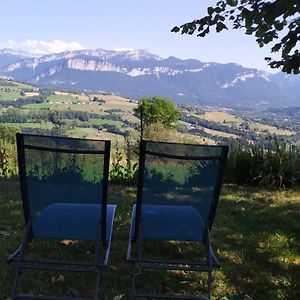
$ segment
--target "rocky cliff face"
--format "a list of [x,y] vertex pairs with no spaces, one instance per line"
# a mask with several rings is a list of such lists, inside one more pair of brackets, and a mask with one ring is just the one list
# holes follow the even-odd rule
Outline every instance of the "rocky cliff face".
[[[145,50],[112,51],[100,49],[93,50],[86,50],[70,51],[38,57],[31,57],[14,52],[9,55],[14,57],[13,63],[0,64],[0,75],[46,87],[66,89],[80,91],[103,91],[117,93],[127,97],[136,98],[147,96],[159,95],[168,97],[179,103],[197,105],[212,105],[230,107],[254,107],[261,108],[273,106],[300,105],[300,76],[289,77],[281,74],[273,75],[255,69],[245,68],[236,64],[205,63],[194,59],[183,60],[173,57],[164,59]],[[0,63],[3,57],[9,54],[0,51]]]
[[86,71],[91,71],[112,72],[126,72],[126,68],[121,68],[112,64],[107,61],[98,61],[90,59],[74,58],[72,58],[67,60],[67,67],[71,69]]

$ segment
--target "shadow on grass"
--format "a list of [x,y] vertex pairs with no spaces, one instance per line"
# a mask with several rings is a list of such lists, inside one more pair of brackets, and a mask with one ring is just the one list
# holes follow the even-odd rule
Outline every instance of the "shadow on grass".
[[299,235],[300,229],[299,224],[300,212],[299,193],[298,202],[294,201],[294,194],[289,195],[283,192],[276,193],[256,190],[252,189],[251,193],[239,189],[236,195],[234,190],[230,189],[224,193],[223,199],[220,203],[213,232],[213,244],[218,253],[228,285],[232,288],[232,293],[225,293],[229,299],[252,299],[300,299],[300,294],[298,282],[300,277],[299,258],[300,250],[299,243]]
[[[226,187],[223,191],[212,232],[212,241],[213,247],[222,265],[222,270],[214,272],[214,281],[213,294],[216,300],[225,297],[229,299],[300,299],[298,281],[300,277],[299,233],[300,203],[300,193],[294,192],[274,192],[257,189]],[[131,207],[135,199],[135,189],[121,186],[110,186],[109,202],[118,204],[115,220],[112,246],[109,264],[105,272],[102,288],[105,300],[112,300],[116,296],[124,295],[123,299],[127,299],[130,286],[130,266],[125,262],[130,221]],[[23,217],[18,186],[17,182],[0,182],[0,299],[8,299],[13,275],[13,269],[11,265],[5,263],[5,259],[18,245],[21,240],[23,225]],[[49,294],[59,292],[75,296],[81,291],[88,294],[92,293],[94,282],[93,276],[89,276],[62,274],[47,274],[39,272],[28,282],[25,274],[26,281],[20,286],[28,291],[49,291]],[[163,292],[181,292],[187,294],[202,294],[202,285],[204,277],[191,272],[165,272],[161,271],[145,275],[146,281],[139,281],[143,287]],[[170,251],[172,256],[186,254],[192,258],[195,248],[174,244],[166,244],[152,253]],[[91,246],[75,244],[64,245],[58,244],[53,247],[58,252],[62,249],[66,249],[69,256],[73,256],[76,252],[88,254]],[[53,249],[47,245],[40,249]]]

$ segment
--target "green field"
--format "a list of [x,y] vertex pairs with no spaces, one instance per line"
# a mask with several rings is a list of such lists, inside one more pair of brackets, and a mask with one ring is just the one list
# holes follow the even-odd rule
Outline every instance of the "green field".
[[[251,188],[247,186],[225,185],[222,192],[212,233],[212,243],[223,268],[214,272],[213,300],[275,300],[300,299],[299,279],[300,275],[300,248],[299,243],[300,191],[285,190],[281,191],[270,191],[259,187]],[[51,113],[67,111],[86,112],[113,117],[117,115],[133,124],[130,128],[121,121],[98,119],[85,115],[80,119],[63,119],[57,121],[66,122],[64,134],[73,137],[100,139],[108,139],[112,141],[111,161],[113,163],[118,149],[125,153],[125,140],[123,136],[91,127],[95,125],[113,125],[122,130],[129,130],[132,137],[137,141],[140,133],[134,128],[140,121],[133,113],[136,103],[115,95],[92,95],[68,93],[55,91],[41,104],[26,104],[20,109],[0,108],[0,115],[10,111],[21,116],[33,112],[32,121],[41,111],[41,116],[47,109]],[[109,265],[105,273],[102,292],[105,300],[128,300],[130,285],[130,266],[125,261],[130,221],[130,211],[136,195],[136,189],[132,187],[109,184],[109,202],[118,204],[114,228],[112,249]],[[8,300],[13,273],[13,267],[5,262],[5,257],[15,249],[20,242],[23,226],[22,208],[17,180],[1,180],[0,188],[0,300]],[[46,291],[71,296],[79,296],[80,290],[89,296],[93,291],[93,278],[85,274],[71,275],[63,272],[51,273],[37,271],[30,277],[26,271],[21,287],[28,292],[44,293]],[[203,289],[204,278],[192,272],[175,271],[165,272],[161,271],[149,272],[142,282],[139,269],[138,284],[150,291],[200,295]],[[161,138],[171,141],[190,143],[215,144],[218,138],[236,138],[237,135],[199,126],[192,122],[180,122],[187,128],[201,127],[201,134],[197,135],[188,132],[170,131],[162,128],[159,124],[151,124],[150,139]],[[58,241],[53,248],[46,242],[40,243],[38,247],[32,247],[32,254],[58,254],[65,249],[68,260],[77,255],[88,255],[93,251],[93,246],[75,241]],[[200,113],[195,110],[190,114],[197,118],[239,130],[244,121],[243,117],[236,117],[233,112],[207,111]],[[249,122],[248,132],[255,132],[260,135],[277,134],[288,136],[295,132],[279,129],[253,120]],[[172,258],[185,252],[185,244],[173,242],[154,248],[152,254],[171,251]],[[51,122],[5,123],[0,124],[21,128],[50,129],[60,122],[56,121]],[[8,86],[14,99],[18,90],[32,88],[19,83]],[[189,247],[189,256],[197,257],[197,249]],[[126,157],[123,153],[121,163],[126,163]],[[90,128],[78,127],[70,129],[74,126],[86,126],[88,123]],[[96,96],[100,101],[92,101]],[[0,84],[0,88],[6,87]]]
[[78,127],[73,130],[70,130],[67,132],[69,136],[74,137],[86,138],[97,139],[111,139],[113,143],[114,142],[116,141],[121,142],[123,143],[124,139],[123,136],[116,134],[104,131],[102,132],[98,132],[98,130],[94,128],[82,128]]
[[89,124],[94,125],[103,125],[105,124],[110,125],[114,125],[119,128],[121,128],[124,124],[123,122],[119,121],[110,120],[102,119],[90,119],[89,122]]
[[45,102],[44,103],[30,104],[26,104],[22,106],[25,109],[36,109],[34,110],[43,109],[49,109],[54,106],[49,103]]
[[[195,118],[223,126],[228,127],[236,131],[235,133],[229,133],[224,130],[215,130],[208,128],[202,127],[205,133],[212,137],[231,138],[236,139],[243,135],[238,132],[243,133],[247,132],[251,135],[253,133],[259,136],[263,139],[268,136],[282,136],[288,138],[296,135],[298,132],[294,131],[278,128],[274,126],[261,123],[258,121],[248,120],[244,120],[242,117],[236,116],[234,112],[229,111],[215,111],[211,109],[198,114],[192,113],[189,111],[185,111],[187,114]],[[183,122],[184,126],[188,126],[188,122]],[[245,124],[249,127],[245,130]]]
[[19,89],[24,89],[29,90],[34,89],[33,86],[23,83],[19,82],[14,82],[17,86]]
[[[138,106],[136,102],[115,95],[101,94],[89,94],[83,93],[79,94],[61,91],[44,91],[34,87],[21,83],[10,81],[0,80],[0,103],[9,100],[14,100],[20,98],[26,98],[26,96],[21,96],[20,92],[26,90],[28,96],[35,96],[39,93],[45,97],[43,103],[31,103],[25,104],[14,113],[21,115],[32,112],[39,114],[58,112],[62,113],[72,111],[80,113],[89,113],[93,114],[111,116],[117,115],[121,120],[105,120],[95,117],[85,117],[80,119],[89,119],[90,128],[94,125],[113,125],[119,128],[126,128],[126,130],[134,131],[140,124],[139,118],[134,115],[134,109]],[[212,144],[220,142],[230,143],[232,139],[238,139],[243,138],[246,143],[250,144],[259,140],[262,142],[269,136],[282,136],[296,144],[298,140],[296,136],[297,130],[288,130],[261,123],[257,118],[244,118],[241,116],[236,116],[237,112],[230,110],[223,111],[206,108],[201,110],[180,108],[182,112],[201,121],[201,126],[195,127],[195,123],[190,120],[185,120],[185,122],[180,122],[183,126],[178,128],[181,133],[177,132],[173,132],[174,140],[187,140],[194,142]],[[99,133],[93,128],[88,129],[77,127],[72,132],[72,136],[86,136],[92,138],[97,137]],[[29,124],[36,119],[28,119],[27,125],[16,124],[17,127],[25,128],[39,128],[39,125],[33,124]],[[0,115],[10,110],[3,105],[0,109]],[[60,122],[70,123],[72,122],[63,117]],[[78,119],[71,125],[78,125]],[[11,122],[8,126],[15,126]],[[54,127],[47,124],[47,128]],[[192,128],[196,129],[197,132],[193,132]],[[129,126],[124,123],[129,122]],[[183,127],[185,131],[180,131]],[[207,124],[203,123],[204,120]]]
[[[243,119],[234,115],[229,112],[213,111],[209,111],[204,114],[196,117],[199,117],[208,121],[212,121],[217,122],[226,126],[238,128],[243,123]],[[267,125],[257,122],[249,122],[249,129],[257,132],[266,134],[267,133],[273,135],[281,135],[290,136],[295,134],[297,133],[289,130],[285,130],[279,129],[274,126]]]
[[207,129],[209,128],[204,128],[204,131],[209,134],[213,136],[229,137],[230,138],[239,138],[239,136],[237,135],[224,132],[215,130]]
[[10,126],[20,128],[39,128],[50,129],[54,126],[53,123],[49,122],[45,122],[39,123],[27,122],[29,123],[5,123],[6,126]]
[[18,99],[23,98],[23,99],[27,97],[25,96],[21,96],[20,91],[16,90],[10,90],[9,92],[3,91],[0,87],[0,101],[14,101]]
[[249,124],[250,129],[252,129],[259,132],[260,133],[268,133],[277,135],[290,136],[295,134],[297,133],[289,130],[287,130],[279,129],[273,126],[266,125],[256,122],[254,122]]
[[30,85],[19,82],[13,81],[9,81],[1,79],[0,80],[0,85],[1,89],[2,87],[6,88],[19,89],[19,90],[24,89],[30,90],[35,89]]
[[46,101],[49,102],[55,102],[72,101],[76,101],[76,97],[72,96],[68,94],[64,95],[58,95],[54,94],[56,95],[51,95],[48,97],[47,97]]
[[[213,300],[277,300],[300,299],[299,279],[300,275],[300,247],[299,242],[300,222],[300,193],[296,191],[287,191],[277,192],[256,188],[229,186],[224,186],[211,235],[213,247],[222,265],[222,269],[214,272],[213,293]],[[136,190],[125,186],[119,186],[109,185],[109,202],[118,204],[115,220],[112,246],[109,264],[105,272],[102,292],[105,300],[128,299],[130,287],[130,265],[125,262],[130,221],[131,206],[134,202]],[[23,218],[18,183],[13,181],[0,182],[0,289],[0,299],[9,299],[9,293],[13,275],[12,265],[6,263],[5,258],[20,244],[23,227]],[[21,285],[24,291],[32,292],[68,295],[77,297],[82,291],[86,295],[90,295],[94,288],[93,277],[84,274],[72,275],[63,272],[51,273],[37,271],[29,274],[27,270]],[[145,274],[145,280],[141,282],[141,272],[137,275],[138,284],[147,290],[165,293],[172,292],[199,295],[202,291],[203,277],[191,272],[175,271],[166,272],[162,271],[156,271]],[[38,248],[32,247],[31,254],[46,253],[48,257],[66,250],[68,260],[81,254],[86,256],[90,245],[68,242],[56,243],[54,248],[44,242]],[[182,254],[186,249],[184,245],[179,243],[172,243],[159,247],[159,252],[171,251],[171,256],[176,256],[178,251]],[[196,253],[196,249],[188,247],[189,254]],[[157,251],[153,248],[153,254]]]
[[213,121],[222,123],[227,124],[233,124],[240,125],[243,121],[244,120],[240,118],[233,115],[228,112],[216,111],[210,111],[206,112],[202,115],[198,116],[204,119],[209,121]]
[[22,90],[32,90],[34,89],[32,86],[25,84],[17,82],[11,81],[0,80],[0,101],[14,101],[18,99],[23,98],[23,99],[27,97],[26,95],[23,96],[20,94]]

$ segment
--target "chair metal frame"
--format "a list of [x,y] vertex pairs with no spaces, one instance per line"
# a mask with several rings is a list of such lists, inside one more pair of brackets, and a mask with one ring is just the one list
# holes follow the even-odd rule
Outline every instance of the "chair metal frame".
[[[164,154],[147,150],[146,148],[147,140],[142,140],[140,144],[139,166],[136,205],[134,205],[132,212],[132,219],[129,236],[127,254],[127,261],[132,264],[131,276],[132,278],[130,299],[142,298],[143,299],[195,299],[210,300],[212,296],[212,273],[215,268],[220,268],[220,264],[213,251],[210,240],[210,232],[213,222],[221,188],[223,175],[229,147],[227,146],[215,146],[222,147],[221,156],[214,156],[188,157],[176,155]],[[203,242],[206,252],[206,259],[205,263],[200,263],[188,261],[165,260],[151,259],[146,259],[142,257],[142,246],[143,238],[140,233],[140,227],[142,219],[143,186],[145,169],[145,161],[146,155],[153,155],[157,157],[161,157],[188,160],[211,160],[220,159],[219,171],[212,203],[213,205],[210,211],[207,225],[205,230]],[[151,294],[137,291],[136,286],[136,270],[137,266],[146,270],[179,270],[201,272],[206,272],[208,281],[207,292],[207,296],[195,296],[160,294]],[[164,144],[177,145],[177,143],[162,143]],[[188,146],[190,144],[180,144]]]
[[[112,205],[107,205],[107,196],[110,150],[111,142],[108,140],[100,140],[105,143],[104,151],[96,150],[62,149],[54,149],[49,147],[24,145],[24,136],[51,137],[49,136],[24,134],[16,133],[17,142],[18,158],[21,196],[25,221],[25,229],[22,241],[18,248],[12,254],[8,256],[7,261],[16,263],[16,268],[11,291],[11,299],[37,299],[60,300],[73,299],[77,300],[90,299],[99,299],[100,291],[100,285],[104,269],[108,262],[111,245],[111,239],[114,216],[116,205]],[[83,261],[56,260],[46,259],[34,259],[25,258],[25,254],[28,244],[34,237],[32,233],[32,221],[30,216],[26,178],[25,149],[32,149],[44,151],[71,153],[94,154],[99,154],[104,155],[103,174],[102,193],[103,197],[101,203],[101,221],[95,243],[95,254],[91,262]],[[18,280],[23,269],[46,270],[77,272],[88,272],[97,271],[96,282],[96,288],[95,297],[91,298],[56,296],[48,296],[21,294],[17,293]],[[109,206],[111,210],[111,219],[109,224],[111,231],[107,234],[106,230],[107,224],[107,209]],[[66,137],[54,137],[57,139],[74,139]],[[103,256],[100,260],[100,253],[104,252]],[[90,141],[97,141],[95,140],[87,140]]]

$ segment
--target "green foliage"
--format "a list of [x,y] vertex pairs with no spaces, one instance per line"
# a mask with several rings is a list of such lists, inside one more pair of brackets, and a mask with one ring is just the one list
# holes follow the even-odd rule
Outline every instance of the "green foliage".
[[15,140],[15,136],[18,131],[19,133],[19,130],[15,128],[12,128],[4,126],[0,126],[0,178],[10,178],[17,175],[18,174],[17,159],[17,154]]
[[200,19],[195,20],[173,28],[172,31],[191,35],[196,32],[198,37],[204,37],[210,32],[210,28],[214,27],[217,33],[229,28],[227,26],[230,22],[234,29],[238,29],[245,28],[245,33],[249,35],[254,35],[259,46],[262,47],[267,44],[274,42],[270,52],[281,52],[281,60],[274,60],[270,57],[264,58],[268,61],[271,68],[282,68],[283,72],[296,74],[300,73],[300,53],[297,49],[297,45],[300,39],[300,18],[299,14],[300,8],[300,0],[276,0],[272,1],[258,0],[222,0],[217,2],[215,7],[208,7],[207,12],[208,14]]
[[165,128],[163,124],[159,122],[151,124],[150,125],[146,127],[144,131],[143,138],[154,141],[172,141],[176,138],[175,137],[174,131],[173,131],[169,129]]
[[138,106],[134,111],[139,114],[142,118],[143,126],[148,126],[151,124],[159,122],[163,124],[165,128],[170,129],[176,127],[180,115],[179,111],[176,107],[173,102],[168,99],[163,97],[158,97],[156,96],[151,99],[149,98],[141,98],[138,102]]
[[300,148],[285,141],[272,138],[270,140],[274,146],[268,149],[254,145],[249,148],[242,147],[240,144],[232,144],[231,146],[226,168],[226,181],[233,182],[239,184],[245,184],[260,185],[265,187],[284,188],[297,187],[300,183]]
[[[112,162],[110,168],[109,179],[111,183],[135,185],[136,184],[137,172],[138,167],[137,158],[134,157],[134,152],[136,145],[131,141],[129,137],[125,137],[125,151],[120,150],[118,144],[114,154],[112,158]],[[125,153],[125,158],[123,157]]]
[[0,178],[10,178],[17,175],[18,174],[17,163],[16,150],[16,146],[13,144],[6,143],[1,140],[0,138]]
[[149,178],[157,176],[161,177],[160,178],[161,182],[166,182],[169,180],[171,180],[179,184],[184,185],[184,183],[188,180],[191,175],[191,171],[192,167],[191,166],[187,167],[186,165],[176,164],[171,164],[167,165],[154,163],[148,165],[147,170]]

